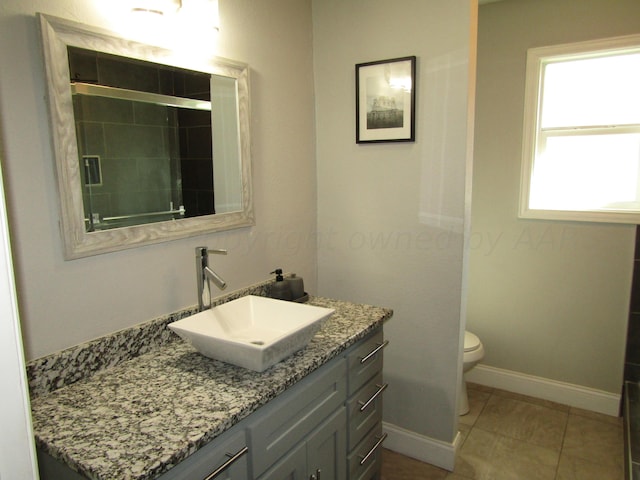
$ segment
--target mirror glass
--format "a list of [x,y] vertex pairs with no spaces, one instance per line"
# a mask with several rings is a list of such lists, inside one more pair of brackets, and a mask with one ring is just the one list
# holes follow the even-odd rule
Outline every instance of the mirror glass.
[[214,231],[253,225],[251,197],[248,106],[248,66],[223,59],[185,59],[168,50],[123,39],[112,33],[40,14],[61,208],[61,223],[66,259],[75,258]]

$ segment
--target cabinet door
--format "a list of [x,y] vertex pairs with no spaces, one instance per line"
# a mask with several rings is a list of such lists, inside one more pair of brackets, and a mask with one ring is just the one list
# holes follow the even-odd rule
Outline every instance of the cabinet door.
[[302,443],[293,449],[280,460],[273,465],[266,473],[259,478],[259,480],[306,480],[306,443]]
[[271,467],[259,480],[308,480],[312,478],[323,480],[346,480],[347,461],[346,452],[346,434],[345,429],[346,413],[344,408],[340,408],[309,435],[304,443],[299,444]]
[[346,431],[345,427],[346,419],[346,412],[345,408],[341,408],[316,429],[307,442],[307,478],[315,478],[321,480],[346,480],[347,461],[346,450]]
[[338,358],[329,365],[313,373],[297,384],[295,388],[285,392],[274,401],[254,413],[247,427],[252,453],[253,474],[258,477],[270,468],[274,463],[300,444],[305,442],[311,433],[338,409],[343,405],[346,399],[346,363],[343,358]]

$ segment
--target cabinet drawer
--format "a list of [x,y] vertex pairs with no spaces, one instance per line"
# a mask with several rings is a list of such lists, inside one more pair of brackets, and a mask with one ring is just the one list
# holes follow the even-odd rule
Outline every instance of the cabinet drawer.
[[383,349],[386,344],[383,338],[383,331],[380,330],[362,344],[348,354],[347,358],[349,371],[348,380],[348,394],[351,395],[357,391],[375,375],[382,370],[383,364]]
[[382,372],[378,372],[378,374],[374,377],[347,402],[348,418],[348,450],[351,451],[363,438],[368,432],[382,421],[382,409],[383,402],[382,398],[383,392],[386,386],[383,382]]
[[247,446],[244,430],[235,431],[232,429],[205,446],[164,474],[157,480],[202,480],[217,471],[219,472],[211,479],[220,480],[228,479],[239,480],[249,479],[248,471]]
[[373,462],[363,467],[355,473],[350,476],[348,480],[381,480],[382,478],[381,474],[382,464],[381,454],[380,458],[377,462]]
[[382,444],[386,436],[382,431],[381,425],[370,432],[365,438],[348,457],[349,471],[349,480],[365,480],[376,479],[380,477],[382,462]]
[[297,384],[294,389],[284,393],[278,397],[278,401],[267,405],[254,414],[256,418],[250,421],[247,428],[249,439],[254,477],[258,476],[296,445],[313,429],[346,401],[346,365],[344,359],[337,359],[332,365],[310,375]]
[[[247,445],[244,430],[232,428],[182,461],[162,475],[156,480],[203,480],[218,470],[216,475],[210,480],[249,480]],[[39,449],[38,456],[39,478],[43,480],[84,480],[88,478],[74,471],[67,465],[55,459]],[[144,474],[142,478],[148,478]]]

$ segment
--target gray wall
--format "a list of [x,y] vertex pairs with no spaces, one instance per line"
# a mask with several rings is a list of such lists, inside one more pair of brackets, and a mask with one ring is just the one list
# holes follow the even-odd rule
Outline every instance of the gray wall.
[[308,291],[316,293],[316,257],[315,228],[316,210],[311,3],[297,0],[237,0],[220,2],[221,28],[217,55],[248,63],[251,68],[253,170],[256,226],[77,260],[64,261],[58,225],[58,211],[50,128],[45,99],[44,71],[38,30],[34,14],[38,11],[105,28],[120,26],[122,18],[111,18],[104,9],[112,2],[80,0],[3,0],[0,15],[0,133],[4,140],[4,171],[22,326],[27,358],[35,358],[197,303],[194,255],[194,247],[201,245],[229,249],[227,257],[215,256],[214,267],[227,281],[229,291],[266,279],[277,265],[304,277]]
[[510,0],[481,6],[479,15],[478,64],[470,274],[469,279],[468,329],[479,335],[486,348],[485,365],[615,393],[620,392],[634,244],[635,226],[607,224],[522,220],[517,218],[520,172],[526,52],[529,48],[640,32],[640,3],[636,0]]
[[[55,3],[36,0],[5,0],[0,13],[0,113],[2,137],[6,140],[4,163],[22,323],[28,359],[34,358],[190,305],[196,302],[193,248],[199,244],[229,248],[229,256],[214,258],[216,270],[228,281],[231,290],[265,279],[276,265],[303,275],[308,292],[394,307],[396,314],[386,329],[392,344],[386,355],[386,373],[391,386],[386,396],[386,422],[447,443],[455,439],[457,418],[455,406],[459,376],[461,321],[464,316],[464,232],[468,225],[469,105],[473,103],[470,59],[475,58],[472,30],[475,21],[470,0],[406,0],[392,4],[382,0],[318,0],[220,1],[222,29],[217,54],[251,65],[252,139],[256,227],[64,262],[58,226],[57,199],[40,48],[34,13],[39,11],[106,28],[119,22],[103,15],[104,2],[61,0]],[[354,122],[354,64],[406,55],[418,55],[417,141],[409,144],[355,146]],[[316,285],[316,264],[322,266]]]
[[[464,264],[465,188],[467,162],[468,104],[474,85],[469,76],[469,59],[475,59],[474,42],[471,32],[473,2],[466,0],[408,0],[392,3],[385,0],[317,0],[313,2],[318,180],[318,290],[324,295],[393,307],[395,313],[385,330],[390,343],[385,354],[385,379],[390,385],[385,395],[384,421],[428,438],[449,442],[455,438],[457,417],[455,404],[459,367],[459,340],[462,310]],[[417,55],[417,115],[416,142],[404,144],[355,144],[355,63]]]

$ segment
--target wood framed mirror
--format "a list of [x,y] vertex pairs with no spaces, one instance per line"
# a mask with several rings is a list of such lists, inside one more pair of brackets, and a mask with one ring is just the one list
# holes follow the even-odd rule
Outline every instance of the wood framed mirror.
[[61,216],[60,226],[67,260],[212,232],[253,225],[249,116],[249,70],[248,65],[225,59],[184,57],[170,50],[125,39],[112,32],[38,13],[41,27]]

